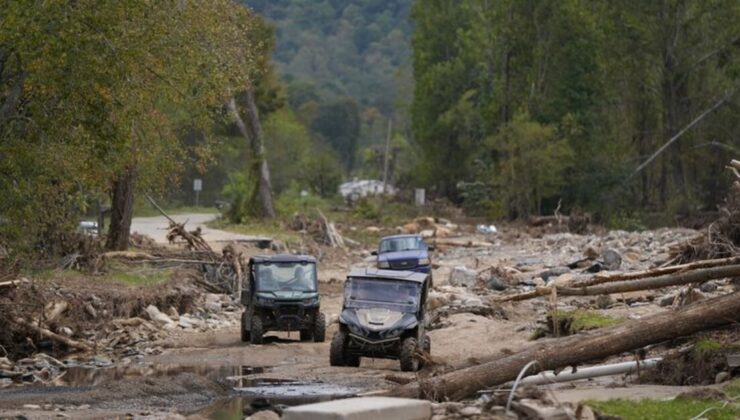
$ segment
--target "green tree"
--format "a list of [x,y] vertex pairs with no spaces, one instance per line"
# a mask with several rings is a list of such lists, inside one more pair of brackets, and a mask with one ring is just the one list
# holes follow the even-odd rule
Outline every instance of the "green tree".
[[[0,57],[11,56],[12,66],[21,77],[5,74],[3,84],[12,83],[15,88],[3,99],[3,120],[0,126],[3,184],[24,186],[15,189],[17,203],[32,197],[23,207],[27,210],[58,214],[72,226],[84,200],[69,197],[111,195],[113,209],[108,241],[108,248],[126,248],[135,190],[154,191],[163,189],[181,172],[184,149],[177,132],[184,127],[195,127],[205,133],[228,97],[247,87],[259,71],[259,57],[265,55],[264,44],[250,42],[262,28],[258,19],[247,10],[228,0],[205,2],[180,1],[144,2],[47,2],[30,8],[25,2],[12,0],[0,10]],[[42,231],[15,217],[24,211],[5,209],[9,226],[19,223],[42,237]],[[43,188],[50,196],[35,200],[32,195]],[[22,167],[10,163],[23,156],[27,157]]]

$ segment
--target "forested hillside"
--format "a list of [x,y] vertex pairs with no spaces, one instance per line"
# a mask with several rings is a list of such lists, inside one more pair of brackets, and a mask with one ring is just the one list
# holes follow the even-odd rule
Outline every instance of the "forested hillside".
[[[420,177],[440,193],[465,204],[470,212],[492,216],[521,216],[541,212],[552,212],[560,200],[567,209],[580,208],[613,215],[640,212],[684,213],[714,208],[725,192],[723,166],[740,147],[739,78],[740,74],[740,3],[733,0],[604,1],[558,0],[480,2],[476,0],[417,0],[412,13],[416,28],[413,37],[415,92],[413,107],[413,133],[424,154]],[[668,143],[653,161],[650,156]]]
[[277,42],[274,57],[279,71],[286,82],[292,105],[296,107],[312,99],[329,99],[346,96],[354,98],[362,108],[374,107],[386,115],[393,114],[400,83],[409,83],[400,72],[408,62],[410,47],[409,42],[411,27],[409,15],[413,0],[241,0],[275,25]]

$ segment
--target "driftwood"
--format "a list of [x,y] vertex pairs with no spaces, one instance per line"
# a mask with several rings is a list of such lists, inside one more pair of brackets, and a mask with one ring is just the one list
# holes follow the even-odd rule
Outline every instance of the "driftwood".
[[740,257],[732,257],[728,258],[705,260],[685,264],[662,267],[648,270],[627,273],[597,274],[589,279],[577,283],[576,287],[584,287],[616,281],[633,280],[659,276],[668,274],[684,272],[696,269],[730,265],[740,264]]
[[236,297],[241,296],[242,285],[244,278],[244,273],[242,261],[243,254],[240,252],[234,244],[228,244],[222,251],[224,261],[228,262],[232,265],[235,274],[234,279],[234,284],[232,288]]
[[28,282],[28,280],[24,279],[19,279],[21,280],[16,280],[6,281],[0,282],[0,288],[10,288],[18,286],[19,284]]
[[26,327],[43,336],[63,344],[69,347],[84,351],[91,351],[94,349],[85,343],[68,338],[55,333],[45,328],[40,327],[21,318],[16,318],[15,320],[16,324]]
[[68,302],[64,301],[58,301],[51,303],[47,304],[44,313],[44,320],[48,323],[53,322],[57,318],[69,308]]
[[147,198],[150,202],[170,223],[169,230],[166,236],[170,243],[174,242],[175,238],[180,237],[188,243],[188,248],[192,250],[201,251],[206,253],[212,261],[216,261],[217,257],[216,254],[207,242],[202,238],[200,228],[190,232],[185,229],[185,224],[188,222],[178,223],[168,215],[166,213],[149,195]]
[[323,230],[326,242],[328,246],[335,247],[344,248],[346,244],[356,246],[360,244],[355,241],[345,237],[340,234],[336,228],[333,222],[330,222],[320,209],[316,209],[320,216],[323,222]]
[[704,300],[675,311],[668,311],[616,326],[598,330],[592,333],[583,333],[532,346],[527,349],[499,359],[427,379],[421,383],[416,381],[387,391],[383,394],[395,397],[445,399],[457,400],[472,396],[481,389],[502,384],[515,379],[524,367],[534,361],[536,362],[530,373],[576,365],[641,348],[645,346],[740,321],[740,291],[720,297]]
[[715,279],[740,276],[740,265],[729,265],[695,270],[679,273],[675,273],[635,280],[618,281],[585,287],[567,287],[559,286],[539,287],[532,291],[496,299],[500,301],[518,301],[550,295],[555,288],[558,295],[573,296],[588,296],[629,292],[662,288],[663,287],[684,285],[692,283],[700,283]]
[[479,248],[485,248],[495,246],[492,243],[484,241],[479,241],[460,239],[433,239],[431,242],[432,245],[442,247],[456,247]]

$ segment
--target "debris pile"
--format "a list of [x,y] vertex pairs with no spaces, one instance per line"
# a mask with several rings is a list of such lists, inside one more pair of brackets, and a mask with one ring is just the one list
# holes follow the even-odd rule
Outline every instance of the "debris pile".
[[740,250],[740,161],[732,160],[728,168],[733,172],[735,179],[725,200],[724,206],[720,207],[720,217],[715,221],[699,236],[676,246],[672,250],[672,255],[676,264],[700,260],[723,258],[738,255]]
[[419,217],[408,223],[395,229],[398,234],[419,234],[423,237],[428,238],[443,238],[455,236],[458,226],[447,219],[442,218],[424,217]]

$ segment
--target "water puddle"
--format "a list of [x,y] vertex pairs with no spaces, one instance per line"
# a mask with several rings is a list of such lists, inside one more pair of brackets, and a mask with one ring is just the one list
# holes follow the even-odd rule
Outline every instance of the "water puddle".
[[284,408],[356,396],[359,390],[349,387],[345,387],[327,383],[315,382],[305,382],[289,380],[268,378],[257,378],[248,381],[244,386],[234,388],[240,395],[235,397],[219,401],[195,414],[212,419],[241,419],[258,411],[270,409],[281,413]]
[[236,383],[238,379],[245,376],[261,374],[265,372],[266,367],[234,366],[223,366],[219,367],[201,366],[131,365],[101,368],[76,366],[68,368],[63,374],[54,380],[53,385],[74,387],[95,386],[115,381],[148,377],[169,377],[187,373],[198,375],[214,380],[225,380]]

